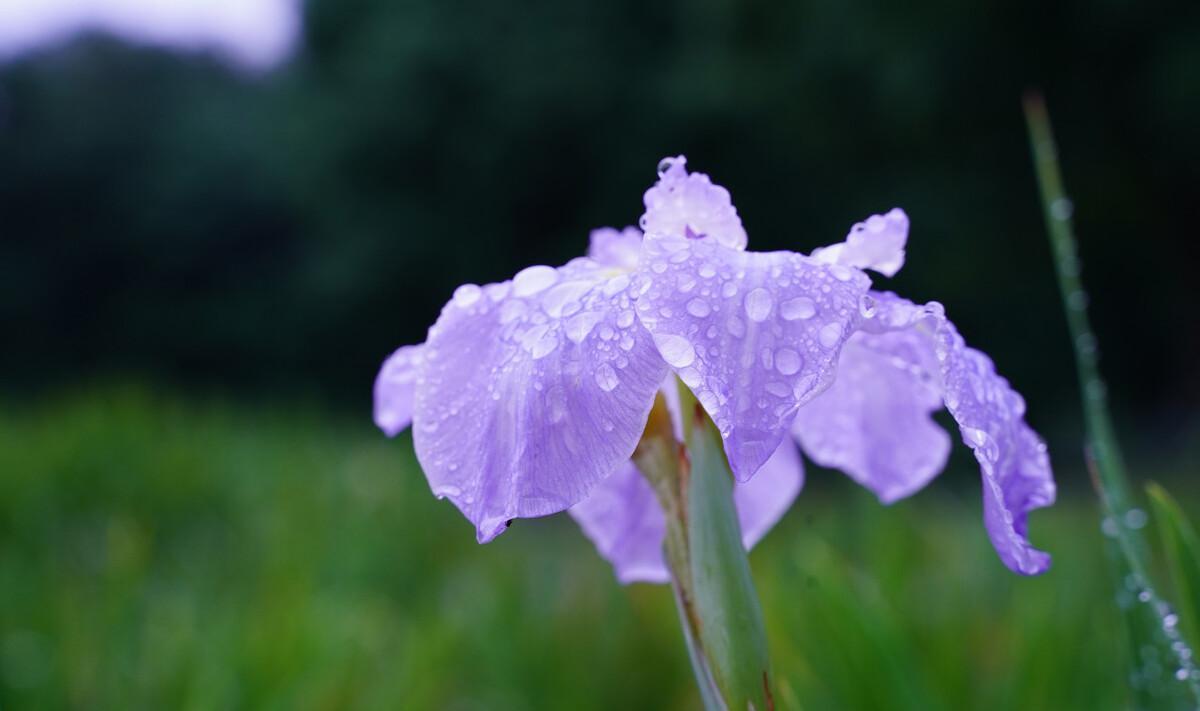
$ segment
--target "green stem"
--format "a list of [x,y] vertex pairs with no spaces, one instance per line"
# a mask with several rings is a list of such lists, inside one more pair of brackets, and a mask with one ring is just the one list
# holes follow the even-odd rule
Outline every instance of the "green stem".
[[769,686],[769,666],[762,612],[755,592],[733,500],[733,479],[716,429],[689,391],[679,385],[685,443],[678,443],[663,396],[657,399],[634,460],[655,491],[666,518],[665,554],[688,650],[705,709],[713,711],[732,709],[774,709]]

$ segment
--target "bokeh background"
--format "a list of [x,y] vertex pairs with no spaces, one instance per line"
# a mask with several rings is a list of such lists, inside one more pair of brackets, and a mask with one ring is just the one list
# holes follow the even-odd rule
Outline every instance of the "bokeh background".
[[1200,5],[1138,2],[937,2],[918,7],[718,0],[697,3],[320,0],[253,13],[223,24],[195,11],[168,18],[168,3],[110,0],[124,14],[71,20],[70,0],[0,0],[0,708],[378,709],[694,708],[697,704],[668,589],[621,586],[568,519],[525,521],[483,548],[451,505],[430,496],[406,435],[388,442],[370,424],[370,387],[379,363],[396,345],[419,342],[456,284],[503,280],[530,263],[558,264],[582,252],[591,227],[635,225],[659,158],[680,153],[731,190],[755,248],[806,250],[841,239],[852,222],[899,205],[912,217],[908,265],[889,285],[914,300],[940,299],[970,343],[988,352],[1029,402],[1029,421],[1047,437],[1061,488],[1061,504],[1032,517],[1033,540],[1055,554],[1055,568],[1041,579],[1016,579],[994,557],[981,528],[977,470],[961,450],[932,488],[887,509],[838,474],[811,467],[807,492],[751,558],[765,606],[784,709],[1118,709],[1125,703],[1123,655],[1092,493],[1081,465],[1078,396],[1019,106],[1025,89],[1043,89],[1056,127],[1117,423],[1138,479],[1163,479],[1192,507],[1200,452],[1200,344],[1190,272],[1200,255]]

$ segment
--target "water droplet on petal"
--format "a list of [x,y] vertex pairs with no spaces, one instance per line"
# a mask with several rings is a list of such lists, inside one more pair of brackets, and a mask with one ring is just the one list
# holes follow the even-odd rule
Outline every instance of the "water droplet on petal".
[[598,387],[605,392],[609,392],[616,388],[619,383],[619,378],[614,370],[608,363],[603,363],[596,369],[594,377]]
[[513,292],[515,296],[522,297],[533,295],[549,287],[558,280],[558,273],[554,268],[543,265],[536,265],[524,269],[517,273],[513,280]]
[[815,304],[812,299],[805,297],[799,297],[783,302],[780,306],[780,314],[784,320],[791,321],[811,318],[816,312]]
[[701,298],[692,298],[687,304],[687,311],[695,317],[702,318],[710,314],[711,308],[707,301]]
[[773,300],[770,294],[767,290],[760,287],[752,290],[745,296],[744,307],[747,315],[752,321],[759,322],[765,321],[768,317],[773,306]]
[[676,368],[683,368],[692,364],[695,359],[695,351],[691,344],[681,336],[669,334],[654,335],[655,343],[664,359],[670,365]]
[[726,327],[729,333],[736,338],[740,338],[745,335],[746,329],[744,322],[736,316],[731,316],[726,323]]
[[796,373],[800,370],[802,363],[802,357],[795,351],[788,348],[782,348],[775,352],[775,368],[783,375],[792,375]]
[[820,330],[818,334],[818,340],[821,345],[826,348],[832,348],[837,344],[842,334],[842,327],[840,323],[834,322],[825,325]]
[[482,294],[481,288],[474,284],[465,284],[460,286],[454,291],[453,298],[454,303],[461,308],[467,308],[477,302]]

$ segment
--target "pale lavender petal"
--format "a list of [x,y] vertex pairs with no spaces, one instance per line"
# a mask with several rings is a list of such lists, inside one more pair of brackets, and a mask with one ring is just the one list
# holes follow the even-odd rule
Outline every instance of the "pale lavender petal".
[[650,337],[638,323],[633,310],[631,277],[582,257],[562,267],[534,266],[521,271],[512,281],[480,287],[471,284],[459,288],[428,335],[415,399],[413,444],[435,495],[449,497],[476,527],[479,540],[484,543],[502,532],[512,518],[541,516],[563,510],[584,499],[601,480],[628,461],[642,433],[655,392],[668,371]]
[[844,242],[815,250],[811,256],[819,261],[862,269],[870,269],[889,277],[895,276],[905,262],[905,248],[909,227],[909,219],[902,209],[895,208],[883,215],[873,215],[852,227]]
[[950,450],[950,437],[930,416],[943,406],[939,382],[939,365],[925,336],[913,330],[877,334],[860,332],[853,335],[844,346],[833,385],[798,411],[793,430],[806,453],[819,465],[839,469],[873,492],[886,504],[917,492],[943,469]]
[[964,442],[972,449],[982,470],[985,526],[1000,559],[1013,571],[1031,576],[1048,570],[1051,556],[1032,547],[1027,536],[1027,512],[1053,504],[1056,492],[1046,448],[1036,433],[1024,422],[1025,402],[996,371],[988,356],[967,346],[952,323],[945,318],[943,307],[934,301],[921,307],[890,293],[876,294],[878,309],[874,317],[863,321],[863,329],[878,333],[902,331],[919,334],[938,366],[936,376],[946,407],[957,422]]
[[[568,510],[602,556],[613,565],[618,579],[623,584],[635,582],[665,583],[670,579],[663,554],[665,519],[653,490],[633,464],[628,462],[595,488],[588,498]],[[801,460],[794,444],[785,440],[752,481],[735,485],[734,496],[744,544],[749,551],[786,512],[803,486],[804,476]]]
[[644,195],[645,212],[640,221],[643,231],[649,234],[687,238],[708,237],[734,249],[743,250],[747,243],[747,236],[728,191],[723,187],[713,184],[708,175],[701,173],[689,173],[686,169],[686,159],[683,155],[661,161],[658,169],[659,179]]
[[414,392],[423,347],[418,345],[400,347],[386,360],[377,376],[374,386],[374,419],[376,424],[387,436],[392,437],[408,427],[412,419]]
[[782,518],[800,492],[804,484],[804,472],[802,460],[794,443],[786,437],[775,452],[750,480],[735,484],[734,495],[744,545],[749,551]]
[[588,257],[602,265],[631,271],[636,269],[639,259],[642,237],[641,231],[634,227],[630,226],[620,231],[609,227],[594,229],[590,235]]
[[870,280],[860,271],[838,265],[823,264],[791,252],[755,253],[732,250],[710,239],[648,238],[643,245],[643,258],[639,273],[644,279],[636,307],[639,318],[653,336],[660,353],[693,392],[720,429],[729,461],[739,482],[749,479],[776,449],[790,428],[798,407],[816,396],[831,382],[841,346],[854,330]]
[[635,582],[666,583],[670,579],[663,552],[665,532],[665,519],[653,489],[632,462],[627,462],[594,489],[586,499],[570,508],[569,512],[596,547],[601,556],[613,565],[617,579],[624,585]]

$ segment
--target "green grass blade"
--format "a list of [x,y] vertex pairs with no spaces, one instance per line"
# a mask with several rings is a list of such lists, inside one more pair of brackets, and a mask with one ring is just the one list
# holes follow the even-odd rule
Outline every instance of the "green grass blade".
[[1160,485],[1152,482],[1146,487],[1154,514],[1154,520],[1159,530],[1185,636],[1189,640],[1200,639],[1200,539],[1190,521],[1174,498]]
[[1080,277],[1080,263],[1071,218],[1074,208],[1063,187],[1051,125],[1042,97],[1032,93],[1025,98],[1024,110],[1048,234],[1054,255],[1058,284],[1073,345],[1082,398],[1086,433],[1085,455],[1104,514],[1103,529],[1110,541],[1110,558],[1116,578],[1117,600],[1129,636],[1130,684],[1136,709],[1171,709],[1200,707],[1200,677],[1192,660],[1192,654],[1179,631],[1176,616],[1169,604],[1158,595],[1150,577],[1150,554],[1142,530],[1146,514],[1135,507],[1122,455],[1115,434],[1107,401],[1107,388],[1098,370],[1097,342],[1087,315],[1088,299]]

